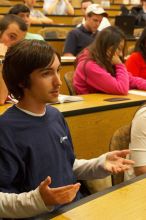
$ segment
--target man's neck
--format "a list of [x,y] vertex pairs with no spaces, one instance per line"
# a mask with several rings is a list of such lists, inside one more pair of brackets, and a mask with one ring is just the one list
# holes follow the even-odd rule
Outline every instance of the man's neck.
[[87,31],[91,31],[91,30],[87,24],[86,25],[86,21],[83,25],[84,27]]
[[28,99],[27,102],[24,98],[23,100],[20,100],[17,104],[16,106],[21,109],[37,114],[44,114],[46,110],[46,104],[42,104],[40,103],[34,102],[31,100],[29,101]]

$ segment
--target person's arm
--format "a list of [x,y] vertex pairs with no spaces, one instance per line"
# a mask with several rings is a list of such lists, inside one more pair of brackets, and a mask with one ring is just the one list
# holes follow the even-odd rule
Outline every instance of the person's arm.
[[39,10],[32,9],[30,12],[30,18],[29,16],[30,20],[30,23],[33,24],[53,24],[53,20],[47,17]]
[[8,90],[2,76],[2,66],[0,66],[0,105],[3,105],[5,102],[8,96]]
[[135,173],[136,176],[141,174],[146,173],[146,125],[146,107],[143,107],[137,112],[132,122],[131,133],[131,141],[129,147],[129,148],[131,151],[130,158],[135,161],[134,169]]
[[30,23],[33,24],[53,24],[53,20],[49,18],[45,17],[41,18],[37,18],[37,17],[30,16]]
[[64,0],[66,4],[67,10],[67,14],[70,15],[74,15],[74,9],[72,5],[69,1],[70,0]]
[[45,17],[40,18],[40,19],[43,25],[44,24],[53,24],[54,23],[53,20],[45,16]]
[[146,79],[145,79],[138,77],[132,76],[129,72],[129,88],[131,89],[146,90]]
[[27,193],[16,194],[12,193],[4,193],[0,192],[0,217],[3,218],[25,218],[30,217],[49,211],[49,208],[46,207],[43,201],[39,191],[39,188],[38,188],[33,191],[31,191]]
[[[127,95],[129,88],[129,78],[128,73],[126,69],[124,64],[119,64],[115,65],[116,71],[116,76],[114,77],[105,69],[102,67],[101,67],[96,63],[91,60],[84,64],[84,62],[78,64],[75,73],[74,80],[74,84],[77,89],[77,81],[78,81],[77,77],[78,73],[80,75],[86,75],[86,79],[85,83],[86,83],[89,88],[93,91],[96,92],[100,91],[104,93],[122,95]],[[85,77],[81,77],[84,79]]]
[[0,192],[0,217],[3,218],[25,218],[35,216],[45,212],[48,212],[53,210],[55,205],[61,204],[65,204],[71,202],[74,198],[79,189],[80,185],[79,183],[66,186],[57,188],[51,188],[48,186],[51,182],[51,178],[47,177],[40,185],[38,188],[33,191],[23,193],[19,194],[9,193],[4,193]]
[[123,172],[131,167],[134,163],[134,161],[130,160],[124,159],[129,153],[131,151],[127,150],[122,150],[124,151],[115,151],[109,152],[100,156],[100,157],[88,160],[82,160],[84,159],[78,160],[76,159],[73,166],[73,170],[77,178],[77,179],[84,180],[90,179],[103,178],[107,176],[112,174],[117,173]]
[[46,11],[48,15],[49,14],[53,14],[54,10],[56,10],[57,5],[59,1],[60,0],[54,0],[50,2],[50,5],[47,3],[48,6]]

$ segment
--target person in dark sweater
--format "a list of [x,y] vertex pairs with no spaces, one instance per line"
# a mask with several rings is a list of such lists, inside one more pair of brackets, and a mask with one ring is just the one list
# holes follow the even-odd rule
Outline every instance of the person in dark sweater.
[[98,32],[98,30],[97,30],[102,21],[104,17],[107,17],[107,14],[104,9],[97,4],[92,4],[88,6],[85,13],[85,18],[81,25],[81,26],[78,27],[69,32],[65,42],[63,54],[65,56],[76,56],[86,47],[93,42],[94,39]]
[[50,201],[49,208],[50,212],[60,208],[63,204],[78,200],[83,197],[79,190],[81,184],[76,181],[79,179],[87,179],[102,178],[113,173],[123,172],[128,169],[135,162],[123,158],[129,153],[129,150],[109,152],[99,157],[88,160],[79,160],[75,158],[70,133],[62,114],[55,108],[46,103],[57,102],[61,84],[59,72],[60,64],[60,58],[58,55],[47,42],[36,40],[24,40],[9,48],[6,54],[3,66],[3,77],[9,91],[18,101],[18,103],[9,108],[4,114],[0,116],[0,191],[17,193],[26,192],[36,188],[39,183],[48,175],[50,179],[49,185],[50,189],[50,193],[49,197]]
[[131,15],[135,16],[136,20],[136,21],[135,25],[140,26],[145,26],[146,24],[146,0],[141,0],[140,3],[142,4],[135,6],[133,6],[130,11],[130,15]]

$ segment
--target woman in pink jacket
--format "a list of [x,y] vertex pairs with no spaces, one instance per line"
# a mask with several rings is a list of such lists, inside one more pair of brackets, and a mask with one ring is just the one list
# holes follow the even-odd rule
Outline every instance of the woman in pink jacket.
[[93,43],[79,54],[77,58],[77,64],[74,76],[73,83],[77,94],[84,94],[100,92],[104,93],[122,95],[127,95],[129,89],[133,89],[146,90],[146,80],[141,78],[132,76],[127,70],[125,66],[122,62],[123,53],[125,44],[125,35],[121,30],[113,26],[111,26],[106,28],[99,32],[96,38]]

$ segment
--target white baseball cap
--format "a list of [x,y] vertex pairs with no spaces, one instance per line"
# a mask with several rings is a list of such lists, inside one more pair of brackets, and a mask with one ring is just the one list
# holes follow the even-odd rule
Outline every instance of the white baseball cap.
[[91,12],[98,15],[104,15],[106,18],[108,15],[102,7],[98,4],[92,4],[88,6],[86,10],[86,15],[90,13]]

